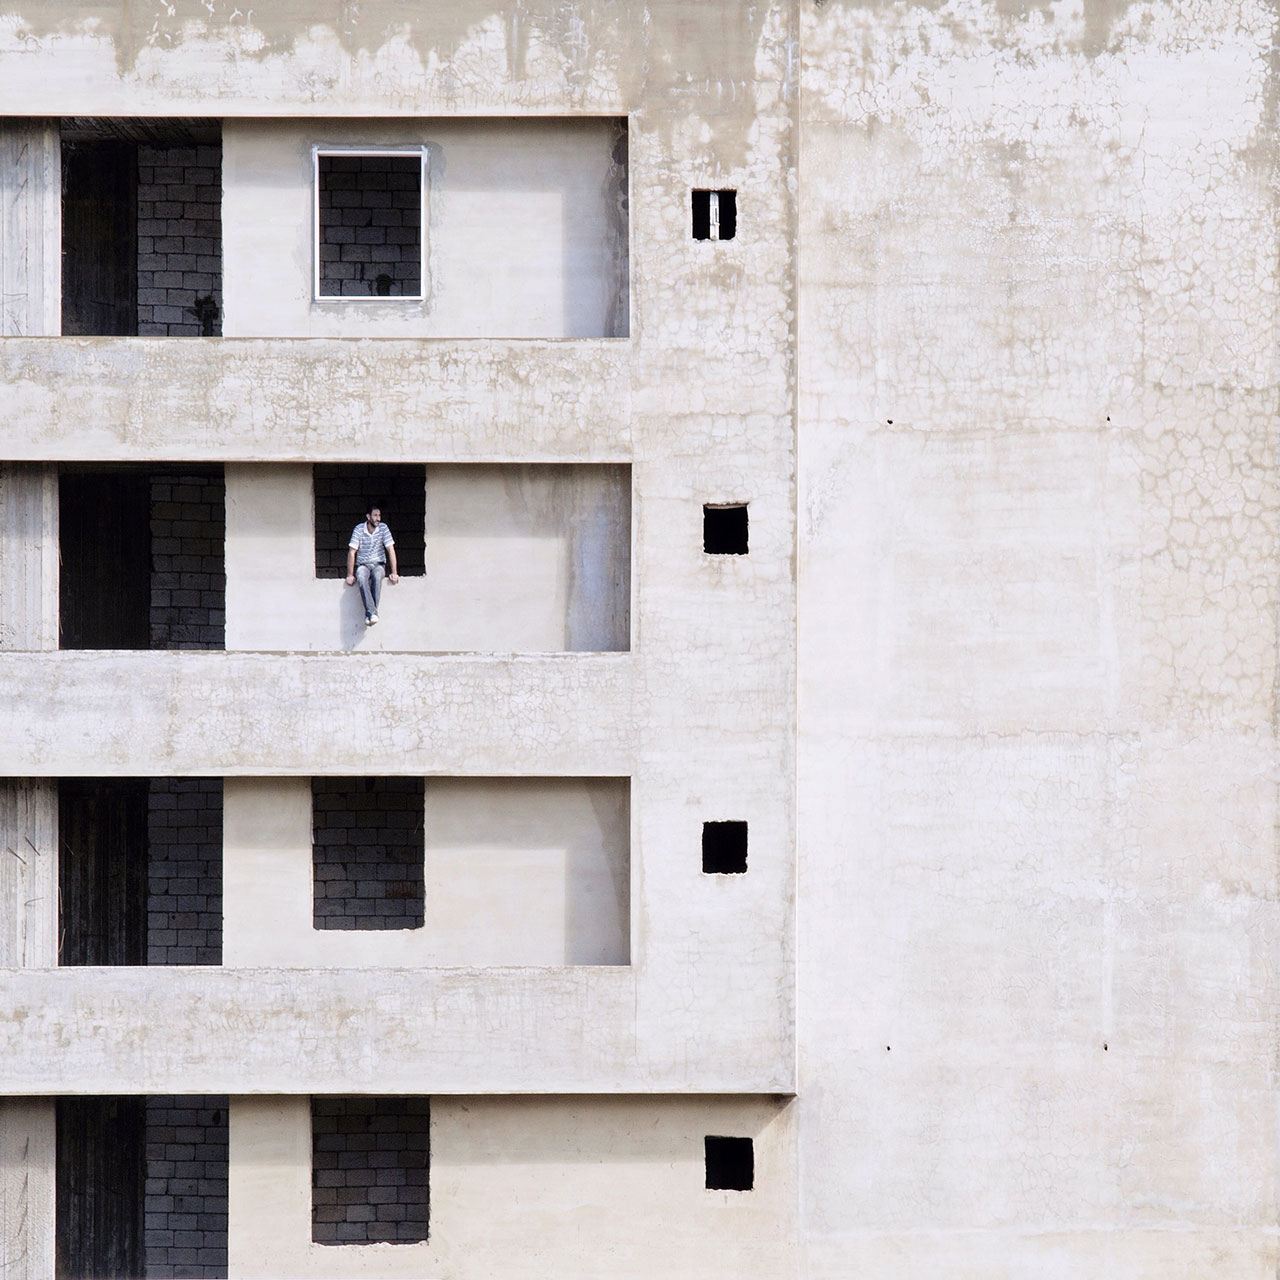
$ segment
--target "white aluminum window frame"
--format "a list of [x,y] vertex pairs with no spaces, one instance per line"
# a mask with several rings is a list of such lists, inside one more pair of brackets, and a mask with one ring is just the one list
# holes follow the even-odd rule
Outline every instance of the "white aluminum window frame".
[[[399,304],[425,301],[426,293],[428,178],[428,147],[424,145],[411,146],[359,147],[326,146],[317,144],[312,146],[313,196],[313,303],[331,304]],[[327,157],[387,157],[418,158],[420,166],[419,249],[420,254],[419,271],[420,291],[413,295],[327,295],[321,293],[320,160]]]

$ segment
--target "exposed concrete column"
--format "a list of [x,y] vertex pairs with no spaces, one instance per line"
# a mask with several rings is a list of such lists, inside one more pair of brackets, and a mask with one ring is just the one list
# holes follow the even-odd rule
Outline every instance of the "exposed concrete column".
[[51,967],[57,966],[57,787],[52,779],[0,779],[0,968]]
[[10,119],[0,123],[0,335],[56,335],[60,332],[61,176],[60,138],[57,121],[40,119],[22,120]]
[[[51,967],[57,964],[57,932],[56,783],[47,779],[4,779],[0,781],[0,968]],[[46,1280],[55,1273],[55,1104],[53,1100],[0,1098],[0,1275],[6,1280]]]
[[55,1192],[56,1110],[54,1100],[8,1098],[0,1100],[0,1274],[7,1280],[47,1280],[55,1274]]
[[0,650],[52,650],[58,648],[58,497],[56,468],[40,463],[0,463],[0,562],[5,566],[0,586]]

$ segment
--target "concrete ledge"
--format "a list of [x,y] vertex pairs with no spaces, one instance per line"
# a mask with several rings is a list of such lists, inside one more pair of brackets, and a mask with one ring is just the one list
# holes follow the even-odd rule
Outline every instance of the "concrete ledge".
[[139,1093],[662,1093],[786,1093],[793,1090],[793,1031],[787,999],[740,985],[733,997],[694,960],[689,966],[686,986],[655,981],[633,968],[515,969],[224,969],[136,968],[3,971],[0,983],[0,1093],[29,1095]]
[[629,461],[631,454],[631,346],[626,340],[510,340],[47,338],[0,339],[0,383],[6,390],[7,460],[363,461]]
[[[372,757],[384,774],[624,776],[632,773],[636,743],[630,654],[476,657],[385,654],[290,655],[204,652],[65,651],[7,654],[0,670],[0,740],[7,742],[4,771],[9,776],[302,775],[366,773]],[[490,726],[490,732],[477,736],[476,725]]]

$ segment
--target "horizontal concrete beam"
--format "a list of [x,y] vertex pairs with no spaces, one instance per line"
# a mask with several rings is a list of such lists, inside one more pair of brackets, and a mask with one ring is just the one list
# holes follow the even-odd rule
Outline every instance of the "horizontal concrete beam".
[[615,654],[488,658],[386,654],[296,655],[195,652],[64,651],[7,654],[0,670],[0,739],[6,743],[4,773],[11,776],[290,775],[366,773],[373,759],[384,774],[624,776],[632,773],[636,742],[631,655]]
[[659,981],[629,968],[408,970],[118,968],[5,971],[0,986],[0,1093],[32,1095],[67,1093],[611,1093],[786,1093],[794,1090],[791,1003],[775,986],[767,997],[741,983],[733,1000],[713,977],[701,989],[695,961],[684,984]]
[[631,350],[617,340],[550,341],[322,339],[167,339],[104,338],[7,338],[0,341],[0,385],[4,385],[7,460],[365,461],[629,461],[631,454]]

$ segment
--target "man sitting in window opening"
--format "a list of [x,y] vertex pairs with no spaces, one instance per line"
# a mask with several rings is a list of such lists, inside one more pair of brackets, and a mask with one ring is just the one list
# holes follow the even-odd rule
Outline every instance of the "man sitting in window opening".
[[390,559],[389,581],[395,585],[399,580],[394,540],[388,527],[382,522],[380,508],[375,505],[369,507],[364,521],[355,526],[348,547],[346,586],[358,584],[366,616],[366,626],[373,626],[379,621],[378,609],[383,578],[386,571],[386,559]]

